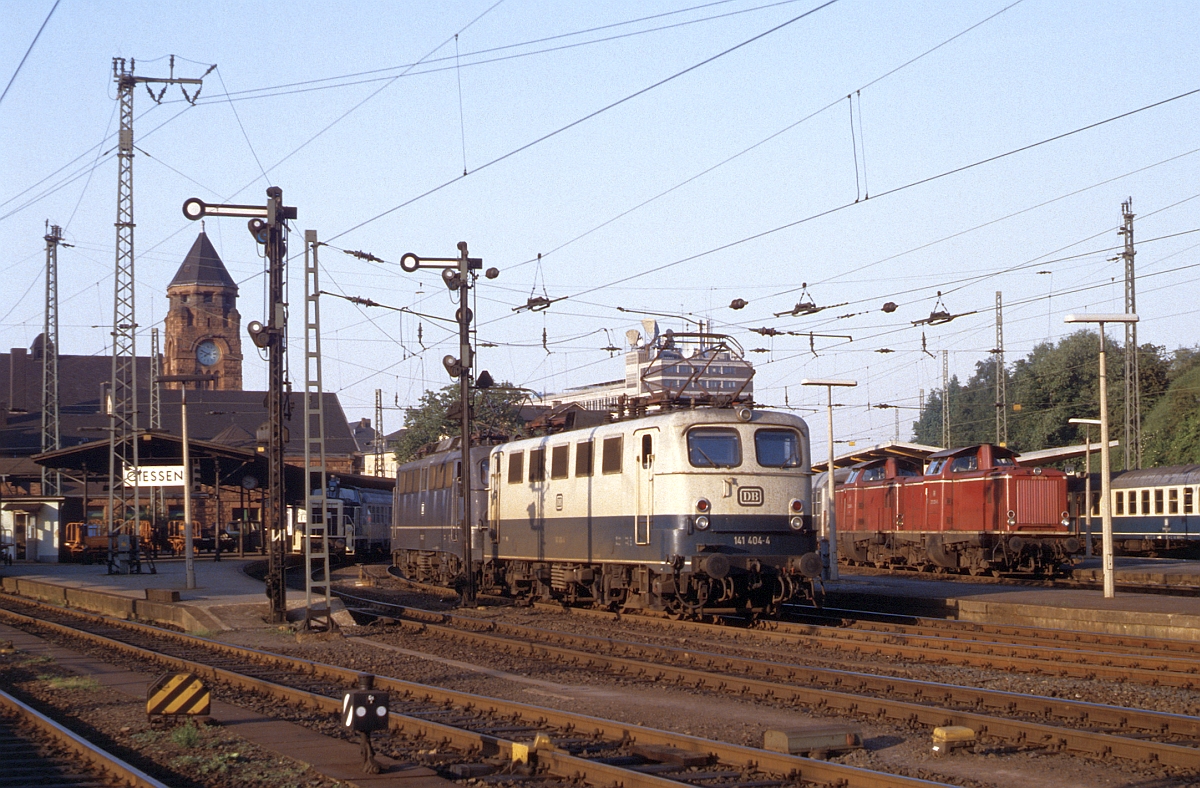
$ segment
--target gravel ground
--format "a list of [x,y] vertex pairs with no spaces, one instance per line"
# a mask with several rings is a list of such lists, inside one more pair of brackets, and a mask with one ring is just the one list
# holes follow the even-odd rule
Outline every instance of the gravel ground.
[[[513,658],[444,637],[403,633],[384,626],[363,627],[342,641],[299,644],[269,633],[229,632],[223,639],[399,678],[681,732],[751,746],[760,746],[766,729],[832,721],[802,708],[608,676],[542,661]],[[755,649],[704,636],[670,636],[658,622],[644,622],[628,616],[609,622],[538,609],[492,607],[472,614],[542,628],[709,650],[754,657],[1044,695],[1076,696],[1083,700],[1193,714],[1199,707],[1196,692],[1072,679],[1039,678],[957,666],[930,665],[877,658],[848,659],[834,651],[818,649],[797,651],[767,646]],[[928,729],[846,719],[861,726],[866,749],[836,758],[845,763],[962,785],[1060,788],[1064,786],[1136,786],[1140,788],[1171,788],[1200,785],[1200,777],[1149,769],[1122,761],[1102,762],[1040,750],[1010,747],[984,740],[974,751],[937,759],[931,755]],[[451,609],[456,601],[404,590],[399,586],[388,594],[397,603],[428,609]]]
[[314,774],[306,766],[280,757],[218,727],[147,721],[145,701],[99,685],[92,679],[72,674],[49,659],[18,652],[0,657],[0,686],[48,716],[161,781],[182,788],[337,788],[346,785]]

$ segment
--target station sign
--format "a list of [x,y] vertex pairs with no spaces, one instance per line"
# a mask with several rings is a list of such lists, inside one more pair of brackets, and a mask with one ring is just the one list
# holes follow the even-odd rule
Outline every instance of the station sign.
[[185,465],[152,465],[150,466],[125,467],[123,477],[123,484],[127,487],[163,487],[184,486],[186,482]]

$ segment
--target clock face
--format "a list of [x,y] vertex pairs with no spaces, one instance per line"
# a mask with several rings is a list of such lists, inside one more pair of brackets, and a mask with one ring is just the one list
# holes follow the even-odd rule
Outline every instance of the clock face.
[[221,354],[220,348],[211,340],[206,340],[197,347],[196,353],[196,357],[199,363],[206,367],[213,366],[220,360]]

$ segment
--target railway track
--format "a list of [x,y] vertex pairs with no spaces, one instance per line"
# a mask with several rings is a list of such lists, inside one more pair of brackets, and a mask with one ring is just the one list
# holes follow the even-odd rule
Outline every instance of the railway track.
[[1113,757],[1200,771],[1200,718],[1090,703],[791,664],[547,630],[453,614],[402,608],[357,596],[358,604],[373,606],[411,631],[437,634],[461,642],[467,638],[475,644],[516,656],[554,661],[589,670],[602,670],[616,675],[801,705],[812,709],[930,727],[962,725],[1006,742],[1038,746],[1096,757]]
[[[1191,689],[1200,688],[1200,644],[1182,641],[940,620],[919,625],[848,619],[844,616],[881,617],[871,612],[842,610],[842,617],[832,617],[829,610],[821,614],[837,626],[806,624],[777,620],[760,620],[751,628],[686,621],[670,621],[668,625],[673,632],[721,633],[725,637],[738,638],[733,632],[744,631],[743,641],[844,651],[857,657],[893,657],[935,664],[1018,671],[1032,675],[1108,680]],[[612,619],[612,612],[585,608],[565,608],[570,614]],[[411,584],[423,590],[439,589],[422,584]],[[547,605],[547,609],[564,610],[558,606]],[[663,620],[639,616],[646,621]]]
[[0,753],[4,753],[0,770],[0,787],[27,788],[31,786],[70,786],[74,788],[111,788],[115,786],[133,786],[137,788],[167,788],[167,786],[59,724],[6,692],[0,691]]
[[[940,783],[735,745],[557,710],[491,698],[380,676],[375,679],[376,689],[391,693],[389,725],[408,743],[407,757],[451,774],[484,775],[488,769],[532,772],[547,781],[600,786],[622,785],[626,788],[719,788],[787,788],[791,786],[834,785],[849,788],[932,788]],[[0,594],[0,619],[18,628],[52,632],[121,653],[126,658],[149,660],[171,669],[191,671],[213,683],[259,694],[328,718],[341,712],[341,694],[358,680],[359,671],[209,641],[132,622],[117,621]]]

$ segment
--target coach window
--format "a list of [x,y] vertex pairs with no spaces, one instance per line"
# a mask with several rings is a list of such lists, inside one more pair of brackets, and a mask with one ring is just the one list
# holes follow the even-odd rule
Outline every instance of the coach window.
[[593,473],[593,442],[589,440],[577,443],[576,446],[576,460],[575,473],[576,477],[590,477]]
[[1171,488],[1168,492],[1168,513],[1174,515],[1179,513],[1179,490],[1176,488]]
[[528,478],[529,482],[541,482],[545,481],[545,448],[539,448],[537,449],[531,449],[529,453],[529,474]]
[[739,434],[736,430],[727,428],[697,428],[688,432],[687,436],[689,463],[695,467],[738,467],[741,463],[741,447]]
[[1141,494],[1141,508],[1140,510],[1142,515],[1146,515],[1150,514],[1150,490],[1148,489],[1140,490]]
[[1124,507],[1125,497],[1123,491],[1117,491],[1115,494],[1115,514],[1120,515],[1125,515]]
[[758,429],[755,434],[756,460],[761,467],[800,467],[802,460],[800,448],[800,441],[798,433],[789,429]]
[[606,438],[603,442],[602,449],[602,473],[607,474],[618,474],[622,472],[623,435],[610,438]]
[[1185,487],[1183,491],[1183,514],[1193,514],[1193,488],[1189,487]]
[[1154,514],[1164,514],[1164,492],[1162,488],[1154,490]]
[[511,484],[522,484],[524,468],[523,469],[524,453],[521,451],[516,451],[509,454],[508,475],[508,482]]
[[569,473],[569,445],[553,446],[551,452],[551,479],[563,479],[568,477]]

